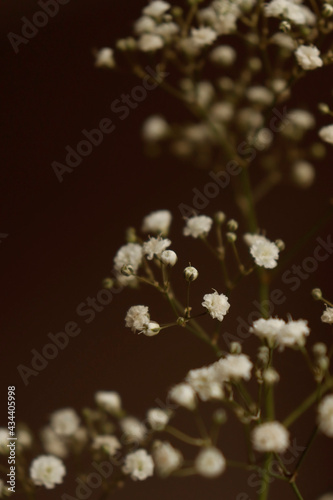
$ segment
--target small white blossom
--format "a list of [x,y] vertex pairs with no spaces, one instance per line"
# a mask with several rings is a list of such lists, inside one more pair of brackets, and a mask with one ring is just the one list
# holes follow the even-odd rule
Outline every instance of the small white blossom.
[[143,449],[138,450],[126,456],[124,465],[122,469],[125,474],[129,474],[133,480],[144,480],[149,477],[153,475],[154,463],[152,457],[148,455],[147,451]]
[[122,406],[120,395],[114,391],[99,391],[95,393],[95,400],[98,406],[99,406],[106,411],[112,414],[118,414],[121,412]]
[[158,25],[155,30],[155,33],[163,38],[165,42],[169,43],[172,39],[179,31],[179,27],[176,23],[170,22],[165,22],[163,23]]
[[199,274],[197,269],[192,266],[187,266],[184,270],[184,276],[187,282],[191,282],[196,280],[197,279]]
[[24,428],[18,428],[17,433],[17,447],[20,449],[26,449],[31,448],[33,442],[33,438],[31,432]]
[[125,285],[130,283],[136,280],[135,276],[129,276],[127,277],[120,274],[123,266],[131,266],[133,269],[133,273],[135,274],[141,264],[143,255],[141,245],[134,243],[128,243],[120,248],[117,253],[114,259],[114,265],[115,269],[121,278],[121,283]]
[[163,251],[167,249],[171,244],[170,240],[166,238],[164,239],[160,237],[155,238],[153,237],[143,244],[143,254],[146,255],[148,260],[152,260],[155,256],[160,257]]
[[138,49],[144,52],[152,52],[160,49],[164,46],[164,42],[162,38],[160,36],[153,34],[147,33],[143,33],[145,34],[141,35],[138,41],[137,45]]
[[264,12],[267,17],[282,17],[288,20],[297,25],[314,25],[316,21],[316,17],[312,11],[307,7],[301,4],[296,0],[271,0],[267,5],[266,3]]
[[180,383],[170,389],[169,394],[170,399],[177,404],[189,410],[195,410],[197,403],[194,389],[190,385],[186,383]]
[[69,451],[66,444],[65,440],[58,436],[50,426],[45,426],[42,430],[40,434],[41,439],[44,449],[47,454],[54,455],[60,458],[67,458]]
[[270,269],[277,267],[277,262],[279,255],[279,249],[276,244],[272,242],[265,238],[256,238],[250,248],[250,252],[258,266],[263,267]]
[[203,298],[202,306],[206,308],[213,319],[217,319],[221,322],[227,313],[230,307],[227,296],[223,294],[219,294],[215,290],[214,293],[205,294]]
[[252,102],[268,106],[268,105],[272,104],[274,97],[274,96],[273,92],[269,89],[263,86],[253,86],[248,88],[246,92],[246,97]]
[[128,443],[135,442],[141,443],[145,439],[147,430],[144,424],[134,417],[129,416],[124,418],[120,422],[120,426],[126,437]]
[[41,455],[34,460],[31,465],[30,470],[30,476],[34,484],[44,486],[48,489],[53,489],[57,484],[61,484],[66,473],[65,466],[61,460],[51,455]]
[[263,379],[266,384],[271,385],[272,385],[278,382],[280,378],[279,373],[272,367],[270,367],[265,370],[263,374]]
[[211,366],[203,367],[198,369],[190,370],[187,375],[185,380],[188,382],[198,395],[202,401],[205,401],[215,399],[223,399],[224,395],[223,387],[221,382],[218,378],[216,368],[214,365],[209,365]]
[[157,335],[160,331],[161,329],[160,324],[154,321],[150,321],[147,325],[143,330],[142,333],[149,337]]
[[208,447],[201,450],[195,460],[195,468],[198,474],[207,478],[215,478],[222,474],[226,467],[226,461],[223,455],[217,448],[213,447]]
[[168,423],[170,418],[170,417],[169,413],[159,408],[154,408],[147,411],[147,419],[150,425],[153,430],[159,431],[163,430]]
[[298,186],[302,188],[306,188],[310,187],[313,183],[315,178],[315,170],[312,164],[306,161],[297,161],[292,167],[292,176],[293,180]]
[[152,141],[152,142],[161,140],[168,136],[170,129],[168,124],[165,119],[161,116],[157,115],[153,115],[146,119],[143,125],[142,132],[143,139],[147,141]]
[[71,436],[76,432],[79,427],[80,419],[75,411],[71,408],[65,408],[67,409],[62,409],[55,412],[51,415],[50,420],[50,424],[55,433],[61,436]]
[[169,266],[172,267],[176,264],[178,259],[177,255],[174,251],[170,250],[166,250],[162,252],[161,256],[161,260],[164,264]]
[[289,112],[286,116],[287,122],[289,121],[294,126],[299,129],[304,130],[308,130],[312,129],[315,125],[315,120],[313,115],[309,112],[305,110],[301,109],[294,109]]
[[156,469],[158,474],[162,477],[166,477],[176,470],[180,468],[183,462],[183,457],[180,451],[176,449],[168,442],[155,441],[153,445],[153,453],[152,453]]
[[332,324],[333,324],[333,307],[326,307],[326,309],[323,313],[321,317],[321,321],[325,323]]
[[252,443],[255,449],[260,452],[269,452],[284,453],[287,449],[289,445],[289,433],[287,429],[280,423],[276,421],[271,422],[263,423],[254,428],[251,434]]
[[333,124],[330,125],[322,127],[319,131],[319,137],[325,142],[330,143],[328,144],[333,144]]
[[210,60],[215,64],[223,66],[230,66],[235,62],[236,58],[236,54],[237,54],[234,48],[228,45],[220,45],[213,49],[209,56]]
[[295,52],[295,54],[298,64],[305,70],[312,70],[322,66],[323,62],[320,56],[320,52],[316,46],[312,46],[300,45]]
[[225,358],[221,359],[216,363],[218,372],[222,379],[227,381],[232,380],[238,380],[242,378],[248,381],[251,377],[251,371],[253,367],[253,363],[249,359],[247,355],[241,354],[228,354]]
[[202,237],[207,235],[211,229],[213,221],[210,217],[203,215],[195,216],[187,219],[185,228],[183,230],[183,234],[186,236],[191,236],[195,238]]
[[271,318],[267,319],[261,318],[253,322],[253,326],[251,327],[249,331],[254,334],[260,338],[266,339],[271,346],[274,344],[276,338],[280,331],[284,327],[285,323],[284,320],[276,318]]
[[170,5],[170,4],[162,0],[154,0],[147,6],[143,9],[142,13],[146,16],[150,16],[156,18],[158,18],[168,11],[171,6]]
[[215,30],[209,27],[201,27],[199,28],[192,28],[191,31],[191,37],[195,46],[199,48],[204,47],[210,45],[216,40],[217,36],[217,34]]
[[102,48],[97,52],[95,62],[95,66],[98,67],[110,68],[111,69],[115,67],[114,53],[113,49],[109,48]]
[[274,43],[285,50],[292,51],[296,48],[295,40],[290,36],[286,34],[281,32],[277,32],[270,39],[271,43]]
[[93,450],[94,449],[103,449],[107,454],[111,456],[115,455],[120,448],[121,448],[121,445],[117,437],[110,435],[99,435],[95,437],[94,437],[92,445]]
[[156,24],[154,20],[149,16],[142,16],[135,22],[134,27],[134,32],[138,35],[140,35],[146,33],[150,33],[154,31],[156,27]]
[[138,331],[140,334],[145,329],[150,321],[150,316],[148,311],[149,311],[147,306],[140,305],[136,305],[131,307],[127,312],[125,319],[125,326],[130,328],[134,332]]
[[318,416],[317,420],[318,422],[319,428],[323,433],[329,437],[333,437],[333,395],[331,394],[326,396],[325,396],[318,406]]
[[152,233],[157,234],[162,233],[167,234],[172,220],[172,215],[170,211],[166,210],[160,210],[152,212],[143,219],[142,227],[142,231],[146,233]]
[[228,102],[216,102],[211,106],[210,110],[210,114],[212,119],[217,121],[226,122],[230,121],[233,118],[234,114],[234,107],[232,103]]
[[287,323],[285,323],[277,334],[276,341],[281,350],[286,346],[303,346],[305,343],[305,337],[309,335],[310,331],[306,320],[299,319],[295,321],[291,320]]

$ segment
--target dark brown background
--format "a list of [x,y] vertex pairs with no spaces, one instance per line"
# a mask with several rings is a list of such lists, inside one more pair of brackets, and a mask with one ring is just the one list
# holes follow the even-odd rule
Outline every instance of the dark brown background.
[[[4,107],[1,136],[3,140],[1,167],[1,233],[8,233],[8,238],[0,240],[3,317],[1,361],[1,424],[5,425],[6,389],[9,384],[17,386],[17,419],[25,421],[35,430],[46,423],[49,414],[56,409],[68,406],[79,408],[93,404],[93,394],[97,389],[119,390],[127,409],[142,417],[157,397],[164,400],[168,387],[182,378],[188,370],[213,360],[209,351],[187,333],[174,328],[152,339],[132,334],[124,328],[123,318],[128,307],[136,303],[149,303],[154,319],[168,321],[162,303],[151,294],[144,296],[132,291],[122,293],[88,325],[74,312],[81,302],[97,294],[102,278],[110,273],[114,254],[123,242],[124,230],[129,225],[139,226],[143,216],[154,209],[167,208],[174,213],[173,248],[181,253],[178,271],[190,261],[200,269],[200,278],[193,296],[198,304],[202,295],[213,286],[220,290],[222,285],[216,280],[210,258],[194,240],[183,245],[178,238],[182,225],[178,204],[191,203],[194,186],[201,190],[209,179],[207,173],[169,159],[148,160],[144,155],[139,132],[142,120],[153,112],[175,108],[176,104],[157,89],[122,122],[110,112],[110,103],[123,93],[128,93],[136,82],[129,75],[94,70],[92,52],[93,47],[112,46],[116,38],[130,33],[131,22],[138,17],[143,2],[113,1],[73,1],[61,7],[55,18],[15,54],[7,38],[8,32],[20,33],[23,15],[30,18],[39,8],[35,1],[2,0],[0,21],[3,47],[1,94]],[[287,186],[274,192],[259,206],[261,227],[268,228],[270,237],[282,237],[290,247],[321,218],[327,207],[332,185],[331,160],[329,156],[318,168],[317,181],[311,190],[303,192]],[[232,500],[245,490],[251,499],[256,498],[255,489],[246,485],[247,474],[228,472],[218,480],[186,479],[163,482],[154,479],[138,484],[129,484],[117,498],[167,499],[171,498],[214,499],[221,495]],[[319,322],[322,306],[312,301],[309,290],[318,285],[333,298],[330,258],[293,293],[277,278],[275,285],[285,292],[288,300],[274,313],[309,318],[313,337],[326,340],[330,330]],[[115,118],[116,130],[60,184],[51,167],[52,160],[64,161],[65,145],[75,146],[82,138],[81,129],[94,129],[103,117]],[[68,347],[25,387],[17,371],[17,364],[29,365],[33,348],[40,351],[47,342],[47,334],[59,332],[72,319],[82,327],[81,335],[71,340]],[[318,458],[307,459],[298,485],[308,499],[331,488],[332,441],[320,437],[314,447]],[[285,402],[278,405],[277,416],[282,419],[307,393],[310,381],[303,363],[294,364],[295,356],[287,352],[280,356],[278,367],[286,369],[276,392]],[[297,86],[293,104],[307,105],[313,112],[319,99],[331,103],[331,72],[310,74],[307,87]],[[234,293],[230,314],[225,321],[225,331],[234,332],[236,316],[248,317],[256,291],[254,279]],[[238,428],[231,422],[223,434],[222,447],[228,457],[235,458],[244,451]],[[208,205],[207,214],[222,208],[230,217],[240,218],[228,189]],[[325,238],[332,230],[332,225],[325,223],[288,265],[298,264],[313,252],[318,234]],[[303,444],[312,427],[313,412],[292,428],[299,444]],[[59,498],[64,491],[74,496],[74,478],[72,474],[62,486],[51,492],[41,492],[40,497]],[[287,485],[271,489],[270,500],[294,497]],[[184,293],[184,284],[179,280],[180,293]]]

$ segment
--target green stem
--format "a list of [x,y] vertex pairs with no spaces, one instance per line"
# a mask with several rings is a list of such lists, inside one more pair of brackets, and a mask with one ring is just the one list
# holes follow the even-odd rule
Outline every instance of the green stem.
[[292,475],[292,481],[294,482],[298,473],[299,470],[309,451],[311,446],[315,439],[318,433],[318,426],[315,426],[306,444],[305,448],[302,453],[297,463]]
[[299,500],[304,500],[303,497],[300,492],[295,482],[292,482],[290,483],[296,495]]
[[188,444],[195,446],[201,447],[207,444],[207,443],[204,439],[200,438],[194,438],[173,427],[169,425],[165,427],[165,431],[172,435],[178,439]]

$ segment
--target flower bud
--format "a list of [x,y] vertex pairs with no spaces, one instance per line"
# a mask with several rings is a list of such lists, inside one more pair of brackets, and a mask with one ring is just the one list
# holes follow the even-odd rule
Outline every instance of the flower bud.
[[285,20],[281,22],[279,28],[282,32],[287,33],[291,30],[291,25],[289,21]]
[[222,409],[219,409],[215,410],[212,416],[213,422],[218,425],[220,425],[224,424],[227,420],[227,415],[225,410],[221,408]]
[[232,232],[228,232],[227,234],[226,232],[226,237],[228,242],[230,243],[234,243],[237,239],[237,235],[236,234]]
[[237,230],[238,228],[238,222],[236,220],[232,219],[230,219],[227,223],[227,227],[229,231],[233,232]]
[[128,277],[134,274],[134,270],[132,266],[130,265],[126,265],[124,264],[121,269],[121,274]]
[[278,373],[273,367],[269,367],[263,374],[263,379],[267,385],[272,385],[278,382],[280,378],[280,377]]
[[317,343],[316,343],[312,346],[312,350],[315,356],[322,357],[320,356],[325,356],[327,351],[327,347],[324,343],[320,342]]
[[102,281],[102,284],[103,288],[107,289],[111,289],[113,287],[114,283],[115,282],[111,279],[113,278],[108,277],[106,278]]
[[330,113],[330,109],[328,105],[325,103],[319,103],[318,106],[318,110],[324,114],[326,114]]
[[197,279],[198,277],[198,273],[197,269],[191,266],[189,266],[184,269],[184,276],[187,282],[191,282]]
[[146,336],[152,336],[156,335],[160,332],[161,328],[159,324],[156,322],[152,321],[148,323],[148,324],[143,332]]
[[331,17],[333,14],[333,6],[328,3],[325,3],[322,8],[322,13],[324,17]]
[[126,231],[126,242],[129,243],[135,243],[137,240],[136,232],[135,228],[131,227],[128,227]]
[[170,250],[164,250],[161,255],[161,260],[163,263],[164,264],[169,266],[172,267],[175,265],[178,259],[177,255],[174,251]]
[[214,216],[214,220],[216,224],[223,224],[226,218],[226,215],[221,211],[217,211]]
[[177,320],[177,324],[182,327],[185,327],[186,325],[186,321],[184,317],[178,317]]
[[313,289],[311,293],[313,298],[316,300],[321,300],[322,298],[322,293],[321,289],[317,288]]
[[285,244],[283,240],[279,239],[278,238],[275,242],[276,245],[280,251],[283,251],[285,248]]
[[317,361],[318,367],[324,372],[328,369],[330,362],[329,358],[326,356],[321,356]]
[[121,51],[131,50],[135,50],[137,45],[135,39],[131,37],[126,38],[117,40],[116,44],[116,48]]
[[230,352],[233,354],[240,354],[242,352],[242,348],[240,343],[238,342],[231,342],[230,347]]

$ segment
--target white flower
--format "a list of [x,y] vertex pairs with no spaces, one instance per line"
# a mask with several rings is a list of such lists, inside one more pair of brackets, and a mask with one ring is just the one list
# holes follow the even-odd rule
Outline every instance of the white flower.
[[215,290],[214,293],[206,294],[204,295],[202,305],[204,307],[207,309],[212,318],[222,321],[224,317],[227,313],[230,307],[227,296],[223,294],[219,294]]
[[301,319],[301,320],[294,321],[290,320],[287,324],[286,322],[277,333],[276,340],[277,344],[281,350],[286,346],[303,346],[305,343],[305,337],[309,335],[310,331],[309,327],[307,325],[307,321]]
[[216,363],[218,372],[222,379],[227,381],[232,380],[237,380],[241,378],[249,380],[251,376],[251,372],[253,364],[249,359],[247,355],[241,354],[228,354],[225,358],[221,359]]
[[55,433],[61,436],[71,436],[76,432],[79,427],[80,423],[80,419],[75,411],[71,408],[62,409],[57,411],[53,413],[50,418],[50,424]]
[[164,264],[169,266],[172,267],[175,265],[178,259],[178,257],[176,253],[174,251],[170,250],[166,250],[162,252],[161,256],[161,260]]
[[229,66],[233,64],[235,62],[236,58],[236,52],[234,48],[228,45],[220,45],[213,49],[209,56],[210,60],[214,63],[218,65],[225,66]]
[[180,383],[170,389],[169,394],[170,399],[180,406],[181,406],[189,410],[194,410],[197,403],[194,389],[189,384],[185,383]]
[[216,102],[211,106],[210,110],[210,114],[212,119],[217,121],[226,122],[230,121],[233,118],[234,114],[234,107],[232,103],[228,102]]
[[159,431],[163,430],[168,423],[170,418],[170,415],[165,411],[159,408],[154,408],[147,411],[147,419],[150,425],[153,430]]
[[293,126],[302,130],[307,130],[312,129],[315,125],[315,120],[313,115],[309,112],[305,110],[301,109],[294,109],[289,112],[286,117],[288,122],[289,120]]
[[305,70],[312,70],[322,66],[323,62],[320,56],[320,52],[317,47],[313,46],[300,45],[296,50],[295,54],[298,64]]
[[277,32],[270,39],[271,43],[274,43],[280,47],[286,50],[290,51],[294,51],[295,47],[295,42],[293,38],[286,34],[281,32]]
[[147,118],[143,124],[142,133],[143,139],[147,141],[152,141],[152,142],[161,140],[168,136],[170,129],[168,124],[165,119],[161,116],[157,115],[153,115]]
[[61,484],[66,473],[65,466],[61,460],[51,455],[41,455],[34,460],[31,465],[30,470],[30,476],[34,484],[38,485],[42,485],[49,489],[54,488],[56,484]]
[[270,367],[266,369],[263,374],[263,379],[266,384],[271,385],[272,385],[278,382],[280,379],[279,373],[272,367]]
[[0,428],[0,454],[8,454],[9,448],[7,447],[9,434],[7,428]]
[[330,125],[322,127],[319,131],[319,137],[324,141],[330,144],[333,144],[333,124]]
[[164,239],[160,237],[156,237],[158,238],[151,238],[146,242],[143,245],[143,254],[146,255],[148,260],[152,260],[155,256],[160,257],[162,253],[165,249],[171,245],[171,242],[168,238]]
[[137,45],[138,49],[144,52],[156,51],[164,46],[164,42],[162,38],[159,36],[154,34],[144,33],[145,34],[141,35],[138,41]]
[[223,455],[217,448],[212,447],[208,447],[201,450],[195,460],[195,468],[197,473],[207,478],[216,478],[225,471],[226,465],[226,461]]
[[223,399],[224,395],[223,387],[221,382],[218,377],[215,364],[209,366],[200,368],[198,369],[190,370],[187,375],[185,380],[189,383],[199,396],[201,400],[205,401],[213,399]]
[[321,496],[316,500],[333,500],[333,492],[331,493],[327,493]]
[[144,424],[134,417],[129,416],[124,418],[120,422],[120,426],[126,437],[128,443],[136,442],[141,443],[145,439],[147,430]]
[[315,178],[315,170],[312,164],[306,161],[298,161],[292,165],[292,177],[294,181],[299,187],[303,188],[307,188],[312,185]]
[[326,309],[323,313],[321,317],[321,321],[325,323],[332,324],[333,324],[333,307],[326,307]]
[[165,22],[161,24],[160,24],[156,27],[155,32],[157,34],[163,38],[165,42],[170,42],[174,36],[175,35],[179,32],[179,26],[176,24],[172,22]]
[[127,312],[125,319],[125,326],[130,328],[134,332],[138,331],[140,333],[145,329],[150,321],[149,311],[147,306],[140,305],[136,305],[131,307]]
[[201,27],[199,28],[192,28],[191,31],[191,35],[194,45],[199,48],[209,45],[210,45],[214,42],[217,37],[217,34],[215,30],[209,27]]
[[263,125],[264,119],[263,115],[258,111],[252,108],[243,108],[238,112],[237,116],[239,123],[240,127],[247,131],[249,130],[253,130],[257,129]]
[[136,451],[127,455],[125,459],[125,463],[122,469],[125,474],[129,474],[133,480],[144,480],[149,477],[153,475],[154,463],[152,457],[148,455],[147,451],[143,449],[140,449]]
[[287,429],[280,423],[276,421],[271,422],[263,423],[254,428],[251,434],[252,443],[255,449],[260,452],[269,452],[284,453],[287,449],[289,445],[289,433]]
[[144,33],[149,33],[154,31],[156,27],[156,24],[154,20],[149,16],[142,16],[135,22],[134,27],[134,32],[138,35],[140,35]]
[[249,331],[254,334],[260,338],[265,338],[271,346],[273,344],[277,336],[281,329],[285,324],[284,320],[276,318],[271,318],[267,319],[261,318],[253,322],[253,326],[251,327]]
[[40,434],[41,439],[45,452],[51,455],[54,455],[60,458],[67,458],[69,451],[66,445],[66,443],[62,438],[58,436],[50,426],[45,426],[42,430]]
[[143,9],[142,13],[147,16],[151,16],[152,17],[157,18],[161,16],[166,12],[168,11],[171,6],[170,5],[170,4],[164,1],[160,0],[154,0],[147,6]]
[[111,456],[115,455],[117,452],[121,447],[121,445],[117,437],[110,435],[98,435],[93,439],[92,448],[95,449],[101,449]]
[[318,407],[318,417],[317,421],[318,421],[319,428],[323,433],[329,437],[333,437],[333,394],[324,397],[320,403]]
[[183,230],[183,234],[186,236],[191,236],[195,238],[202,237],[207,235],[211,229],[213,221],[210,217],[203,215],[195,216],[187,219],[185,228]]
[[122,407],[120,395],[114,391],[99,391],[95,393],[95,400],[96,404],[106,411],[112,414],[120,414]]
[[279,249],[276,244],[272,242],[265,238],[256,238],[250,248],[250,252],[254,259],[257,265],[263,267],[270,269],[277,267],[277,262],[279,255]]
[[115,67],[114,53],[113,49],[105,47],[99,50],[96,55],[95,65],[96,67],[113,68]]
[[250,247],[258,240],[265,241],[266,239],[264,236],[256,234],[246,233],[243,236],[243,238],[246,244]]
[[142,231],[146,233],[162,233],[167,234],[172,220],[172,215],[170,211],[166,210],[160,210],[152,212],[143,219],[142,227]]
[[272,104],[274,97],[274,96],[273,92],[269,89],[263,86],[255,86],[249,87],[246,91],[246,97],[252,102],[253,102],[264,105],[268,105]]
[[162,477],[166,477],[176,470],[182,465],[183,461],[183,457],[180,451],[174,448],[169,442],[164,442],[158,441],[153,443],[153,453],[152,453],[156,469],[158,474]]
[[272,0],[270,3],[266,4],[264,12],[267,17],[282,17],[288,20],[297,25],[314,25],[316,21],[316,17],[312,11],[307,7],[301,4],[296,0]]

